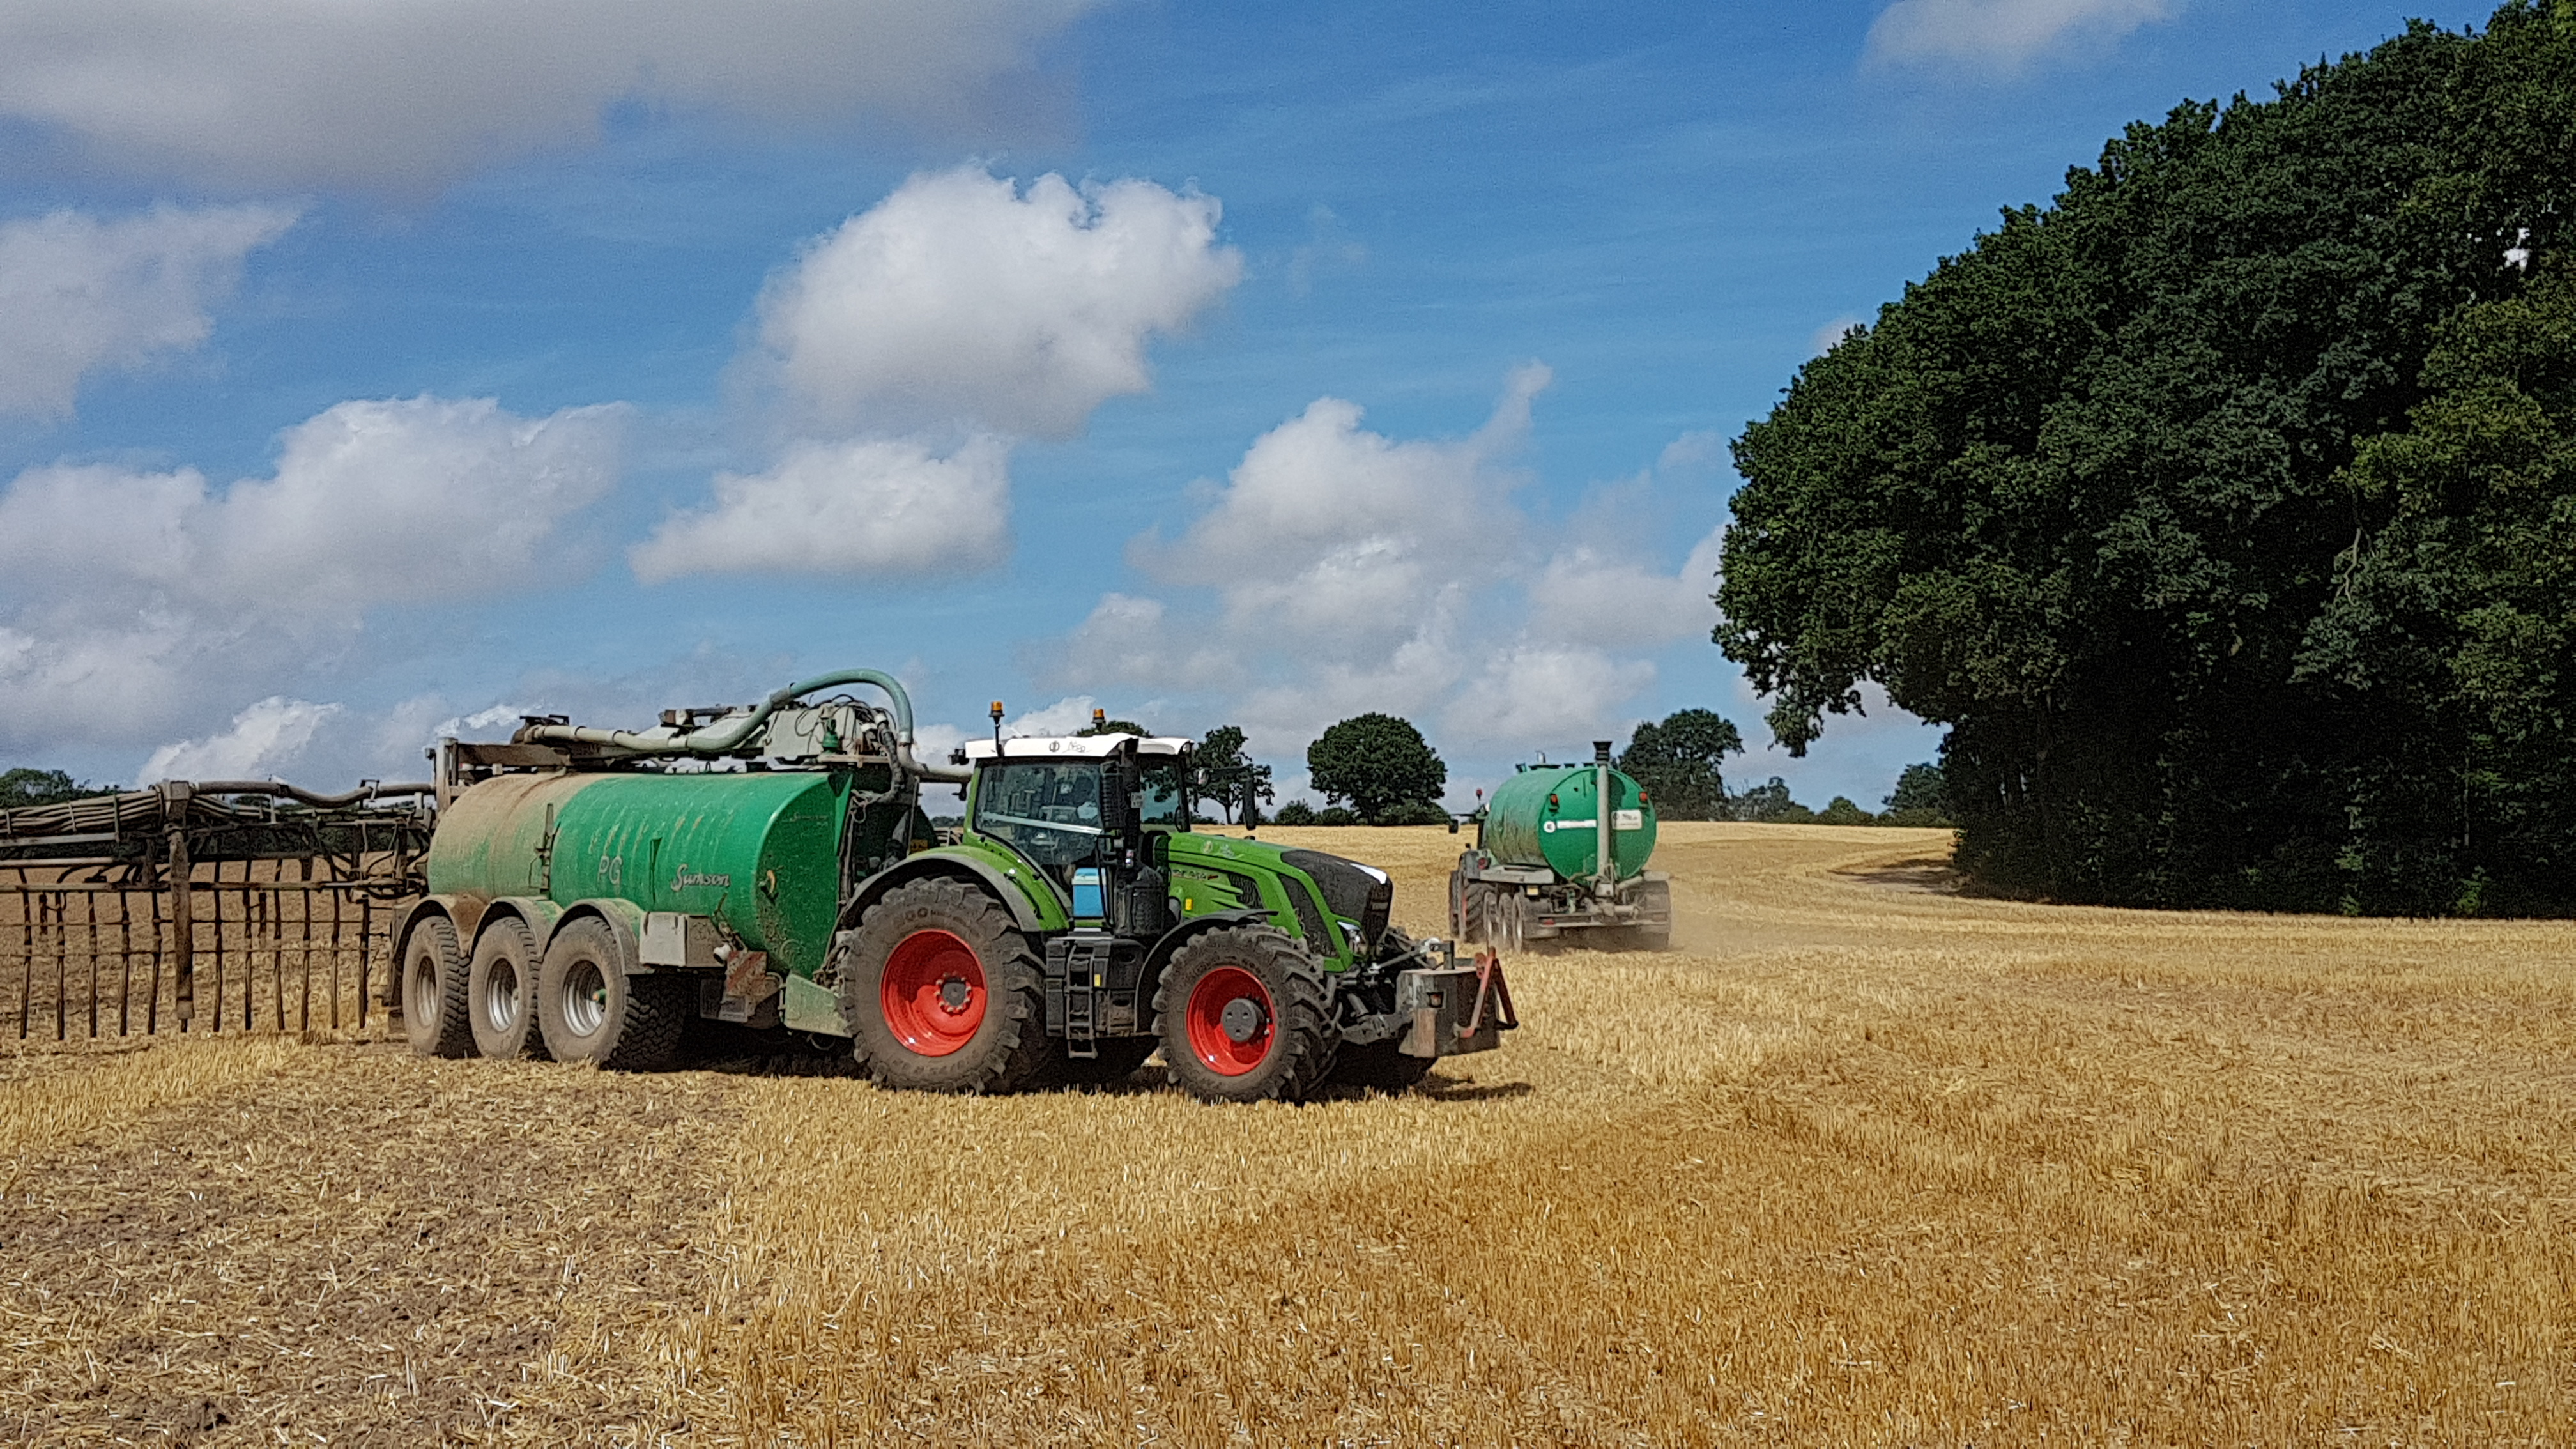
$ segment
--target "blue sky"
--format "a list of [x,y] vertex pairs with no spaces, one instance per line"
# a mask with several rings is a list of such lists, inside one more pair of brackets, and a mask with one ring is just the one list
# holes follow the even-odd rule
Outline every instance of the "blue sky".
[[1542,750],[1555,758],[1686,705],[1719,708],[1758,746],[1728,773],[1874,804],[1938,733],[1887,708],[1835,722],[1805,760],[1761,749],[1760,705],[1707,639],[1730,440],[1816,350],[2016,204],[2044,201],[2122,125],[2377,43],[2415,15],[2458,28],[2485,6],[2187,0],[1907,0],[1797,5],[1300,5],[848,0],[425,0],[319,10],[278,0],[24,0],[0,14],[0,760],[123,782],[146,776],[410,777],[439,729],[497,738],[522,710],[625,723],[850,663],[900,671],[936,732],[974,731],[995,696],[1036,729],[1105,708],[1171,733],[1241,722],[1294,794],[1313,733],[1366,708],[1413,717],[1452,764],[1453,802]]

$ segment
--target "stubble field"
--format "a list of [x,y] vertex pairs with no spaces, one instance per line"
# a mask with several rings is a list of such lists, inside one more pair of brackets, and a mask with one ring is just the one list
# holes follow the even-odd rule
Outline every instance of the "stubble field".
[[[1657,859],[1677,880],[1676,952],[1532,954],[1509,964],[1525,1027],[1498,1053],[1444,1065],[1418,1094],[1251,1108],[1204,1107],[1154,1086],[981,1101],[913,1096],[722,1056],[661,1076],[409,1058],[396,1045],[320,1035],[29,1051],[0,1062],[0,1437],[41,1443],[1478,1444],[2563,1444],[2576,1391],[2576,926],[2146,914],[1978,901],[1946,892],[1941,832],[1673,824]],[[1395,870],[1400,924],[1434,930],[1457,841],[1439,830],[1275,831]]]

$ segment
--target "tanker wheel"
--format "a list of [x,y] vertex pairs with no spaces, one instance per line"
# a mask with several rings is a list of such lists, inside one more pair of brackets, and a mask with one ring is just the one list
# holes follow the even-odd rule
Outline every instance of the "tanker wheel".
[[1488,943],[1517,954],[1522,951],[1526,942],[1527,898],[1516,891],[1497,895],[1495,899],[1495,920],[1488,932]]
[[1217,929],[1195,938],[1174,954],[1154,999],[1170,1081],[1203,1100],[1236,1102],[1266,1099],[1301,1100],[1320,1084],[1332,1067],[1336,1040],[1327,1016],[1325,983],[1300,947],[1283,932],[1265,925]]
[[1054,1068],[1053,1079],[1072,1086],[1099,1086],[1122,1082],[1139,1070],[1159,1043],[1154,1037],[1121,1037],[1100,1040],[1095,1043],[1097,1055],[1089,1058],[1065,1056]]
[[559,1062],[592,1062],[603,1068],[652,1071],[669,1065],[676,1057],[692,994],[690,980],[673,974],[629,975],[622,942],[607,923],[593,916],[563,926],[545,953],[538,974],[538,1024],[546,1050]]
[[852,1028],[854,1057],[876,1082],[886,1087],[953,1092],[1007,1092],[1042,1084],[1056,1074],[1061,1053],[1044,1031],[1044,992],[1040,963],[1004,908],[981,890],[956,880],[931,879],[895,887],[867,910],[856,931],[843,936],[837,980],[843,1017]]
[[473,1053],[476,1044],[468,1017],[468,966],[453,924],[442,916],[420,923],[406,942],[401,973],[401,997],[407,1039],[415,1055],[463,1059]]
[[468,1017],[475,1050],[486,1059],[511,1060],[527,1054],[544,1055],[542,1035],[535,1027],[539,957],[530,928],[517,918],[498,921],[483,932],[468,967]]

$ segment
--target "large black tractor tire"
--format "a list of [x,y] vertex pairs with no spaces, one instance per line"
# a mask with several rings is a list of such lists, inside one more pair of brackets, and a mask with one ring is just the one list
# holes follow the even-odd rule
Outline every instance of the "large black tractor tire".
[[1331,1069],[1338,1039],[1328,1014],[1326,981],[1293,939],[1271,926],[1219,928],[1191,940],[1178,951],[1164,971],[1154,1000],[1167,1070],[1172,1083],[1207,1101],[1302,1100],[1321,1084]]
[[408,1042],[415,1055],[449,1058],[472,1056],[475,1045],[468,1014],[468,964],[453,923],[442,916],[420,922],[405,944],[401,975],[401,1000]]
[[1140,1070],[1159,1042],[1153,1037],[1121,1037],[1101,1040],[1095,1044],[1097,1055],[1086,1058],[1067,1055],[1055,1066],[1052,1079],[1069,1086],[1101,1086],[1123,1082]]
[[951,1092],[1004,1093],[1045,1084],[1058,1076],[1062,1054],[1045,1033],[1043,980],[1039,960],[1005,909],[982,890],[960,881],[934,878],[898,886],[868,908],[857,929],[836,942],[836,985],[858,1065],[883,1087]]
[[620,939],[606,922],[587,916],[561,928],[546,951],[538,975],[538,1022],[545,1048],[557,1062],[591,1062],[606,1069],[648,1071],[668,1067],[676,1058],[694,994],[692,980],[673,974],[630,975]]
[[540,959],[532,932],[523,920],[508,917],[484,929],[468,968],[468,1019],[476,1051],[486,1059],[511,1060],[528,1054],[544,1056],[542,1034],[536,1027]]

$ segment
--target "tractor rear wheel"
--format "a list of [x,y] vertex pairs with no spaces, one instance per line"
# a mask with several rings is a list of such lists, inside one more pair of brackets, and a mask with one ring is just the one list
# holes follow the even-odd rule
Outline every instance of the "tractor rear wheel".
[[1154,1001],[1169,1079],[1193,1095],[1209,1101],[1301,1100],[1320,1084],[1332,1067],[1336,1038],[1327,1015],[1325,982],[1303,951],[1287,934],[1267,925],[1211,930],[1180,947],[1165,970]]
[[599,1067],[622,1070],[654,1070],[669,1066],[676,1056],[689,1008],[692,982],[672,974],[630,975],[622,943],[606,921],[586,916],[562,927],[545,953],[538,975],[538,1023],[546,1049],[557,1062],[595,1062]]
[[542,1035],[535,1027],[539,958],[532,932],[524,921],[512,917],[494,923],[483,932],[468,967],[468,1015],[475,1048],[485,1059],[510,1060],[531,1053],[544,1055]]
[[1060,1051],[1045,1033],[1043,978],[1037,957],[1004,908],[979,888],[954,879],[929,879],[897,886],[868,909],[855,930],[836,942],[836,980],[843,1017],[852,1029],[854,1057],[878,1084],[889,1087],[952,1092],[1008,1092],[1039,1084],[1060,1064]]
[[468,1014],[468,965],[453,924],[443,916],[420,922],[405,944],[401,977],[401,999],[408,1042],[415,1055],[460,1058],[471,1055],[476,1046]]

